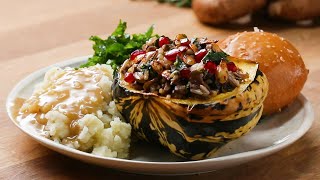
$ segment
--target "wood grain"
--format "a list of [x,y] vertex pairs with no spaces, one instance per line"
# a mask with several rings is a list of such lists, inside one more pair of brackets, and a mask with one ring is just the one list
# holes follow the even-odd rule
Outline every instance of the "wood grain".
[[[302,92],[312,103],[315,113],[315,122],[308,133],[291,146],[277,153],[262,159],[235,167],[201,175],[170,177],[164,177],[170,179],[289,179],[320,179],[320,126],[319,122],[320,112],[320,60],[320,27],[297,27],[293,25],[263,21],[246,27],[211,27],[199,23],[190,9],[183,9],[148,1],[132,1],[120,0],[116,1],[96,0],[89,1],[83,0],[74,1],[68,0],[31,0],[24,2],[16,0],[3,1],[0,7],[0,92],[0,130],[2,134],[0,138],[0,179],[75,179],[103,178],[122,179],[128,178],[150,179],[150,176],[131,174],[120,172],[91,165],[71,159],[56,153],[40,145],[24,134],[11,123],[6,113],[5,106],[6,97],[15,84],[26,75],[38,69],[73,57],[91,54],[91,42],[87,40],[91,35],[105,35],[110,34],[120,19],[127,21],[129,32],[143,32],[152,24],[156,24],[156,33],[171,36],[181,32],[194,36],[206,36],[213,39],[220,39],[239,31],[252,30],[255,24],[266,31],[275,32],[289,40],[297,47],[310,71],[308,80]],[[162,179],[163,177],[152,176],[156,179]]]

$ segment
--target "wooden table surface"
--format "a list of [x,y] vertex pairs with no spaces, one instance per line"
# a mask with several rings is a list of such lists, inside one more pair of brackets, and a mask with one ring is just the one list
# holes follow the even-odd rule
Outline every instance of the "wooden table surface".
[[183,32],[191,36],[205,36],[215,39],[221,39],[238,31],[253,30],[253,25],[239,28],[234,27],[212,27],[203,25],[199,23],[190,9],[183,9],[148,1],[134,1],[120,0],[116,1],[100,0],[79,0],[75,1],[69,0],[34,0],[24,1],[12,0],[3,2],[0,7],[0,99],[0,179],[42,179],[47,178],[51,179],[96,178],[136,178],[147,179],[151,178],[160,179],[164,178],[173,179],[205,179],[289,179],[320,179],[320,126],[319,122],[320,100],[320,46],[320,27],[297,27],[293,25],[281,25],[281,23],[261,22],[256,24],[263,30],[277,33],[290,41],[297,47],[310,71],[308,80],[302,92],[312,103],[315,113],[315,121],[311,129],[299,140],[289,147],[268,157],[235,167],[209,173],[198,175],[171,177],[155,177],[125,173],[80,162],[61,155],[42,146],[20,131],[8,118],[5,107],[6,97],[15,84],[25,76],[40,68],[75,57],[92,54],[92,43],[87,39],[92,35],[107,35],[111,33],[120,19],[128,22],[128,32],[144,32],[151,24],[155,24],[157,33],[172,36],[179,32]]

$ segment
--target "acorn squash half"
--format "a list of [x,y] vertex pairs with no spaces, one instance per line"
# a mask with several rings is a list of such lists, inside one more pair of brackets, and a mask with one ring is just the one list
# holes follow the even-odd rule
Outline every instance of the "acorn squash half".
[[238,138],[249,132],[257,123],[261,116],[263,108],[263,102],[267,94],[268,88],[268,82],[266,77],[258,68],[258,64],[228,56],[228,60],[233,62],[244,72],[249,73],[249,78],[238,87],[230,92],[218,94],[205,100],[193,99],[177,99],[169,98],[150,93],[146,93],[131,88],[124,80],[124,75],[121,70],[129,60],[126,61],[115,76],[113,87],[113,97],[119,111],[127,122],[131,124],[134,132],[138,137],[151,143],[156,143],[161,144],[166,147],[173,153],[186,159],[197,160],[212,157],[219,148],[230,141]]

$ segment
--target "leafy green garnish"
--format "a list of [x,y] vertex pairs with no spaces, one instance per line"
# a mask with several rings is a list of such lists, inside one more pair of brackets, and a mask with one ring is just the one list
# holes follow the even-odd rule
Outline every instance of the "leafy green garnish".
[[221,60],[222,59],[228,60],[226,59],[228,55],[229,54],[225,54],[227,53],[220,51],[222,52],[215,52],[211,50],[205,55],[205,57],[203,59],[204,63],[208,62],[209,61],[215,62],[215,63],[219,64]]
[[121,65],[125,60],[129,58],[131,52],[137,49],[141,49],[143,44],[145,44],[147,40],[155,36],[159,36],[153,34],[154,27],[152,25],[145,33],[139,34],[134,34],[130,35],[125,32],[127,28],[127,23],[120,20],[119,24],[112,34],[106,39],[102,39],[97,36],[90,36],[90,40],[94,41],[93,50],[94,50],[94,54],[86,63],[81,65],[80,67],[85,67],[92,66],[98,64],[106,64],[111,65],[113,69],[117,69],[117,67]]
[[177,56],[176,61],[174,63],[174,69],[172,70],[176,70],[180,71],[185,68],[187,67],[185,63],[183,61],[179,56]]
[[143,72],[148,71],[149,71],[149,79],[151,79],[157,76],[157,72],[153,69],[150,63],[152,62],[149,61],[147,62],[140,67],[140,68]]

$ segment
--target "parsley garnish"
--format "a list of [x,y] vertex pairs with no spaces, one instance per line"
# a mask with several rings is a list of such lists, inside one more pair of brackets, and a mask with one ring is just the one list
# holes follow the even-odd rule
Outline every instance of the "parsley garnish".
[[185,68],[187,67],[185,63],[183,61],[178,55],[176,58],[176,61],[174,63],[174,67],[173,71],[176,70],[180,71]]
[[204,59],[203,57],[203,62],[205,63],[209,61],[216,62],[214,63],[219,64],[222,59],[227,60],[226,57],[227,59],[228,54],[225,54],[227,53],[220,51],[222,52],[215,52],[211,50],[205,55]]
[[91,36],[90,38],[94,43],[93,47],[94,53],[93,57],[89,58],[89,59],[86,63],[81,65],[80,67],[85,67],[92,66],[98,64],[107,64],[111,65],[113,69],[117,69],[117,67],[121,65],[125,60],[129,58],[131,52],[137,49],[141,49],[143,44],[152,37],[157,36],[152,33],[154,29],[152,25],[145,33],[139,34],[134,34],[130,35],[125,32],[127,28],[127,23],[120,20],[119,24],[112,34],[106,39],[102,39],[97,36]]

